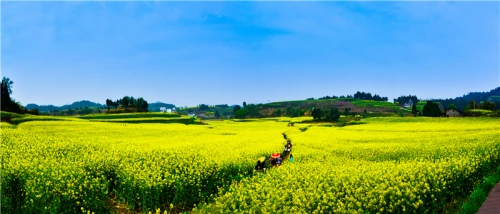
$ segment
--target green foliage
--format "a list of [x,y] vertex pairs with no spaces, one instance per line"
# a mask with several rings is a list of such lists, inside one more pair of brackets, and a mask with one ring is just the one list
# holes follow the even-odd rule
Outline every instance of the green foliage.
[[488,116],[493,113],[491,110],[477,109],[469,109],[464,112],[465,116],[470,116],[477,117],[484,116]]
[[[338,121],[341,115],[338,109],[336,108],[332,108],[334,109],[331,109],[329,114],[327,115],[326,120],[329,121],[335,122]],[[366,108],[365,111],[366,113]]]
[[480,183],[475,186],[474,190],[468,198],[466,202],[462,205],[460,212],[462,214],[475,214],[480,208],[483,203],[486,199],[488,195],[487,194],[500,180],[500,165],[491,175],[487,177]]
[[214,114],[215,118],[219,119],[221,117],[220,113],[216,108]]
[[447,108],[448,109],[457,109],[457,107],[453,104],[449,104]]
[[1,98],[1,111],[6,111],[18,113],[24,113],[24,109],[20,104],[10,97],[12,93],[12,89],[13,85],[14,82],[7,77],[3,77],[1,83],[0,82],[1,88],[0,86]]
[[480,103],[480,107],[481,109],[493,111],[495,108],[495,103],[489,101],[485,101],[485,102]]
[[241,106],[237,105],[233,108],[233,113],[235,116],[236,118],[236,112],[238,112],[241,108]]
[[413,102],[412,109],[412,113],[415,117],[417,114],[417,105],[414,103]]
[[[106,104],[108,107],[108,113],[116,113],[137,112],[148,112],[148,108],[149,106],[148,102],[141,97],[140,96],[137,100],[133,97],[126,96],[121,99],[120,99],[115,102],[113,102],[109,99],[106,100]],[[112,105],[112,107],[116,108],[114,110],[110,109]]]
[[[248,105],[235,112],[234,117],[235,115],[235,118],[243,119],[246,118],[257,118],[263,116],[259,113],[257,105],[251,104],[249,105]],[[236,110],[236,105],[235,108]]]
[[209,109],[209,106],[205,104],[200,104],[199,107],[200,112],[201,111],[205,111]]
[[433,117],[437,117],[442,116],[442,113],[440,109],[438,104],[434,102],[430,101],[427,101],[427,102],[423,109],[423,116]]
[[343,114],[345,115],[349,115],[349,113],[351,109],[347,107],[344,109],[344,113]]
[[410,95],[406,96],[401,96],[396,99],[394,99],[394,103],[398,103],[401,106],[403,106],[410,101],[412,101],[414,104],[419,102],[418,97],[414,95]]
[[321,109],[317,108],[314,108],[312,111],[311,115],[315,120],[319,120],[323,117],[323,113]]
[[353,96],[354,98],[364,100],[384,101],[388,101],[388,98],[386,97],[382,97],[376,94],[374,94],[373,97],[371,93],[370,93],[361,92],[357,91]]
[[274,117],[278,117],[282,116],[283,113],[282,113],[281,109],[277,109],[273,111],[272,116]]

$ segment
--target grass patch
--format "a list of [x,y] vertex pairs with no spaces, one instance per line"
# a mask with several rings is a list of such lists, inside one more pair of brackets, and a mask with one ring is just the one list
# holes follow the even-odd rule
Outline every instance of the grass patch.
[[498,166],[498,167],[494,172],[494,173],[487,177],[480,183],[476,185],[473,191],[466,201],[462,206],[460,212],[462,214],[472,214],[477,213],[477,212],[480,208],[488,196],[492,189],[500,180],[500,166]]

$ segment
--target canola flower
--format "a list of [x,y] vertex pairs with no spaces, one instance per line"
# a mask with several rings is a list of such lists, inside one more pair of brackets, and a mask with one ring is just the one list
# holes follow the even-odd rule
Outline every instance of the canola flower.
[[[91,122],[79,120],[26,122],[17,126],[1,123],[2,151],[2,211],[13,213],[104,213],[109,199],[113,198],[133,209],[139,209],[143,212],[160,213],[182,207],[198,204],[193,211],[203,213],[361,213],[440,212],[456,199],[468,195],[474,183],[480,180],[492,168],[499,164],[500,140],[500,123],[494,118],[372,118],[363,120],[367,124],[342,127],[324,127],[299,124],[288,128],[286,122],[259,120],[252,122],[211,122],[207,125],[161,124],[130,124]],[[281,133],[286,131],[292,140],[295,161],[262,174],[254,174],[253,169],[257,158],[284,149]]]
[[181,124],[128,124],[75,121],[44,121],[22,123],[16,127],[2,123],[2,166],[2,210],[15,213],[23,212],[38,213],[85,212],[104,212],[108,198],[112,197],[134,209],[138,208],[145,212],[170,205],[179,206],[187,206],[204,201],[216,194],[219,188],[253,174],[253,170],[255,159],[272,151],[281,149],[282,138],[276,131],[284,131],[288,128],[275,122],[251,123],[216,122],[209,125],[189,126]]
[[305,132],[294,134],[294,156],[297,160],[292,164],[284,165],[263,175],[250,178],[234,184],[211,203],[200,205],[192,211],[196,213],[384,213],[426,213],[442,212],[457,199],[468,196],[474,184],[490,171],[500,164],[500,124],[496,119],[486,118],[413,118],[409,119],[381,118],[366,119],[367,124],[337,128],[311,127]]

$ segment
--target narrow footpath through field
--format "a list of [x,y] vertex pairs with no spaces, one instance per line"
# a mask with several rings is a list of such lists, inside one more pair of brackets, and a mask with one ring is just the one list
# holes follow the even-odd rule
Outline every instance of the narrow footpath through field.
[[487,198],[477,213],[478,214],[499,214],[500,212],[500,182],[496,184],[496,185],[492,190]]

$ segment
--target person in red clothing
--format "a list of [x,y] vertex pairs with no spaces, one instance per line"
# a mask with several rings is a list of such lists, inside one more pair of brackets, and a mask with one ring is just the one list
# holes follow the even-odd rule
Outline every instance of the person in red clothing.
[[276,152],[272,154],[270,160],[271,166],[277,167],[278,165],[279,167],[278,162],[278,158],[280,158],[280,154],[277,152]]

